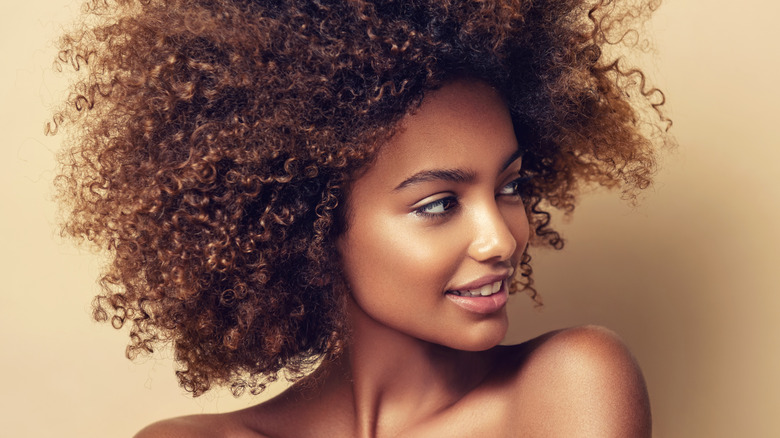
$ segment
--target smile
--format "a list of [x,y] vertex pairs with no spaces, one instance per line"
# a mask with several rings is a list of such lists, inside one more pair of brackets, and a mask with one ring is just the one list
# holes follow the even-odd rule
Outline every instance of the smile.
[[449,301],[467,311],[475,314],[488,315],[493,314],[501,310],[505,305],[508,299],[507,277],[494,281],[472,289],[454,290],[447,291],[445,295]]
[[502,286],[503,280],[500,280],[495,282],[487,284],[478,288],[467,290],[453,290],[446,292],[458,296],[468,297],[489,296],[495,294],[500,291]]

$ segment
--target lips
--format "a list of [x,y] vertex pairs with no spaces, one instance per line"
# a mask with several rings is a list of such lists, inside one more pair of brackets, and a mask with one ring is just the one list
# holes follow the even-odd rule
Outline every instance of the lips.
[[514,272],[511,268],[505,275],[493,275],[487,276],[455,289],[449,290],[444,294],[454,304],[471,313],[485,315],[494,314],[504,307],[508,298],[508,281]]
[[[445,295],[452,303],[466,311],[473,314],[486,315],[494,314],[504,308],[508,298],[508,293],[505,281],[499,281],[500,289],[496,292],[486,296],[478,295],[474,296],[470,295],[465,296],[454,293],[459,291],[450,291]],[[490,283],[491,290],[492,292],[493,283]]]
[[511,268],[503,274],[497,275],[488,275],[471,282],[446,291],[447,294],[466,297],[482,297],[494,295],[501,290],[504,282],[510,278],[511,278],[514,273],[514,269]]

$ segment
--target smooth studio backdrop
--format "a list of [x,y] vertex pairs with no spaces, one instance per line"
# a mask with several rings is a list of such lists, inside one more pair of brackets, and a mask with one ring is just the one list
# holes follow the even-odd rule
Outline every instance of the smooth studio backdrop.
[[[661,155],[662,171],[637,208],[624,203],[615,193],[598,193],[584,197],[571,222],[557,220],[567,240],[566,250],[535,252],[536,282],[546,306],[539,312],[524,295],[510,299],[511,332],[507,342],[519,342],[550,329],[586,323],[604,324],[621,334],[644,369],[653,408],[655,436],[661,438],[780,437],[780,297],[778,293],[780,254],[780,91],[776,72],[780,66],[780,4],[766,0],[727,1],[666,0],[649,25],[656,51],[643,59],[650,77],[666,92],[679,148]],[[2,136],[0,224],[2,291],[0,298],[0,368],[4,381],[0,387],[0,419],[4,437],[124,437],[156,419],[190,413],[226,411],[254,404],[284,388],[277,384],[260,397],[235,399],[225,391],[215,391],[193,400],[176,386],[170,353],[132,363],[124,358],[125,333],[90,321],[90,307],[101,259],[57,237],[55,207],[51,202],[54,156],[62,138],[43,136],[43,125],[64,91],[64,79],[53,72],[54,40],[78,11],[80,3],[69,0],[33,0],[5,4],[0,22],[0,132]]]

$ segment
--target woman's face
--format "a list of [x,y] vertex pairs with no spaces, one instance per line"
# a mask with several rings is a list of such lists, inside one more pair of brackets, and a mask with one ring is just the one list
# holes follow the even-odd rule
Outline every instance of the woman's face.
[[418,111],[402,119],[399,131],[382,148],[375,163],[353,183],[347,202],[349,226],[338,242],[347,279],[352,289],[351,313],[369,317],[363,319],[422,340],[462,350],[483,350],[494,346],[502,340],[507,330],[506,302],[508,281],[525,248],[529,235],[529,227],[523,203],[518,193],[521,161],[508,109],[496,91],[484,83],[474,80],[454,81],[427,95]]

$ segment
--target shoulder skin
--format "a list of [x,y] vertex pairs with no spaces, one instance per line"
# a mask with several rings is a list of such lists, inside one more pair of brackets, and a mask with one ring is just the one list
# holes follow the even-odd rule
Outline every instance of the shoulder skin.
[[635,360],[619,337],[610,330],[597,326],[583,326],[550,333],[528,342],[523,355],[523,361],[516,376],[518,419],[528,436],[561,437],[640,438],[651,437],[651,419],[649,398],[643,376]]
[[[583,326],[549,333],[521,345],[507,348],[503,359],[508,368],[515,368],[514,377],[504,383],[504,419],[515,418],[501,428],[511,437],[520,432],[523,437],[598,438],[649,438],[651,434],[650,404],[643,377],[635,360],[619,337],[607,329],[596,326]],[[140,431],[135,438],[222,438],[265,437],[241,420],[240,411],[236,413],[181,417],[157,422]]]
[[133,438],[251,438],[267,438],[266,436],[250,429],[233,413],[196,415],[173,418],[156,422],[146,427],[137,433]]

